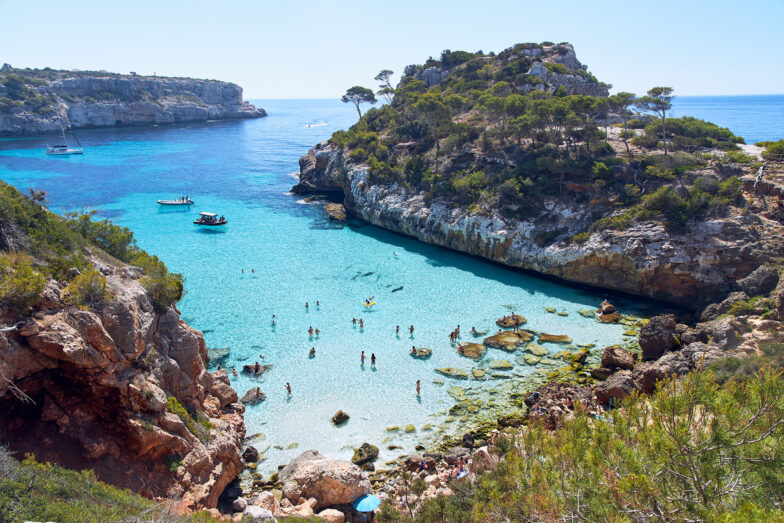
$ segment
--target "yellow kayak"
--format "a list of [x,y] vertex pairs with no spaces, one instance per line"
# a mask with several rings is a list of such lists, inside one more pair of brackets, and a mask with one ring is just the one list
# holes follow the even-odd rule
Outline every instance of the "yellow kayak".
[[367,302],[363,302],[363,306],[364,305],[368,307],[376,304],[376,302],[374,301],[369,303]]

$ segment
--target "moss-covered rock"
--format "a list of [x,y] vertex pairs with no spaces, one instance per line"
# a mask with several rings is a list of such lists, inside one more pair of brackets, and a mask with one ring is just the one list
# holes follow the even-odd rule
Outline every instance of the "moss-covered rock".
[[467,372],[461,369],[450,367],[445,367],[441,368],[436,368],[435,371],[443,375],[454,379],[467,380],[468,376]]

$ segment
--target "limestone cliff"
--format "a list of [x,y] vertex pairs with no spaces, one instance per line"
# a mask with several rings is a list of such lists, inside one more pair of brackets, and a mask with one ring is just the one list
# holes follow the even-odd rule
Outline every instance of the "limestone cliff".
[[526,220],[505,217],[499,212],[476,212],[459,206],[450,201],[427,201],[424,193],[397,185],[372,183],[367,165],[348,161],[342,149],[324,141],[300,159],[300,181],[294,192],[327,192],[344,194],[346,208],[356,216],[375,225],[414,237],[427,243],[450,248],[516,267],[569,281],[666,301],[694,310],[721,299],[733,288],[734,281],[748,274],[765,261],[783,252],[784,228],[780,222],[758,214],[737,212],[724,217],[695,222],[684,232],[669,232],[661,221],[633,222],[623,230],[594,231],[583,244],[566,241],[573,234],[584,230],[606,203],[598,199],[576,198],[567,192],[565,197],[544,199],[544,213]]
[[122,75],[103,72],[66,71],[15,69],[6,65],[0,71],[0,136],[59,131],[61,122],[74,128],[130,126],[204,121],[208,120],[257,118],[266,116],[266,112],[242,100],[242,88],[234,84],[212,80]]
[[20,456],[31,452],[39,461],[51,461],[69,468],[94,470],[100,480],[153,497],[181,498],[182,508],[214,507],[221,492],[242,468],[241,444],[245,431],[242,407],[224,371],[206,372],[207,353],[203,336],[180,319],[177,309],[157,310],[140,282],[142,275],[138,269],[92,257],[91,262],[105,277],[110,298],[102,306],[88,310],[67,305],[62,297],[64,286],[50,279],[36,307],[23,311],[6,306],[0,314],[0,323],[5,326],[0,333],[0,442],[6,443]]

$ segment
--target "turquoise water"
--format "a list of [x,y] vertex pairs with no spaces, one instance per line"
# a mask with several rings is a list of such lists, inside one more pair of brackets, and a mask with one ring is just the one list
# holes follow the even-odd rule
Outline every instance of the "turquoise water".
[[[0,141],[0,177],[21,189],[35,187],[47,190],[53,210],[94,209],[133,230],[140,245],[163,259],[171,270],[185,274],[187,294],[179,305],[185,320],[204,333],[209,348],[230,347],[226,368],[260,361],[273,367],[261,380],[240,375],[232,380],[240,395],[259,385],[268,399],[246,411],[247,434],[264,433],[253,441],[267,457],[260,469],[269,473],[306,448],[316,448],[328,456],[349,458],[352,448],[366,441],[380,446],[383,461],[412,450],[416,442],[439,439],[439,432],[422,429],[427,424],[455,431],[459,420],[445,426],[446,410],[455,403],[448,393],[449,385],[459,385],[491,397],[494,390],[506,393],[516,390],[515,381],[539,370],[516,362],[517,355],[491,349],[480,364],[458,356],[447,335],[459,324],[466,342],[470,326],[495,333],[495,319],[513,310],[527,317],[529,329],[571,336],[576,344],[596,344],[595,352],[622,339],[623,326],[599,324],[576,313],[579,309],[596,307],[604,296],[546,281],[356,222],[339,228],[326,221],[321,205],[307,204],[287,192],[294,182],[298,158],[313,144],[356,121],[353,108],[331,100],[260,101],[271,116],[267,119],[154,128],[83,131],[78,134],[87,148],[84,156],[48,158],[42,153],[47,138]],[[507,359],[516,365],[508,380],[456,382],[435,373],[435,367],[453,366],[466,370],[486,366],[491,359]],[[191,223],[199,210],[225,214],[230,224],[221,230],[201,229]],[[154,200],[188,194],[197,203],[193,210],[159,208]],[[412,345],[432,348],[433,357],[423,362],[407,355]],[[333,428],[329,419],[340,408],[352,416],[345,427]],[[638,303],[612,298],[624,313],[640,312]],[[387,426],[415,426],[415,433],[389,433]],[[564,317],[544,312],[547,305],[569,313]],[[368,310],[361,302],[372,294],[378,304]],[[351,324],[353,317],[364,319],[364,330]],[[416,379],[422,381],[422,397],[415,396]],[[308,327],[320,328],[320,336],[310,338]],[[371,352],[379,358],[375,369],[369,365]],[[369,357],[364,367],[360,365],[360,351]],[[552,344],[546,346],[553,354],[563,348]],[[292,397],[286,395],[285,382],[292,384]],[[308,359],[309,348],[316,347],[316,358]],[[391,444],[403,446],[403,451],[386,449]],[[271,327],[272,314],[277,315],[277,326]],[[410,337],[407,327],[413,324],[416,332]]]
[[784,94],[774,95],[703,96],[676,97],[673,102],[672,115],[677,117],[684,116],[693,116],[716,123],[724,127],[728,127],[734,134],[742,136],[749,145],[759,141],[784,139]]

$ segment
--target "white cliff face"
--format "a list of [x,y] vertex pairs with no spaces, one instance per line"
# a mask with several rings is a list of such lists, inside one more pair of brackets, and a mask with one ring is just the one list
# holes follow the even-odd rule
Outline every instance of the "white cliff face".
[[[210,80],[126,76],[84,77],[75,76],[56,79],[46,85],[33,87],[39,96],[47,96],[58,110],[39,114],[20,106],[0,114],[0,135],[16,135],[58,131],[61,126],[56,113],[65,117],[65,124],[77,128],[125,126],[205,121],[215,119],[239,119],[264,117],[267,113],[242,100],[242,88],[234,84]],[[0,85],[0,97],[10,93],[8,88]]]
[[[555,200],[544,202],[549,211],[544,222],[541,217],[528,221],[505,218],[498,213],[487,215],[473,214],[448,202],[434,201],[427,206],[423,194],[394,185],[382,186],[371,184],[366,166],[346,163],[341,151],[323,142],[301,159],[300,183],[294,190],[308,192],[343,189],[346,208],[356,216],[375,225],[417,238],[427,243],[450,248],[512,266],[574,282],[666,301],[695,310],[727,294],[735,280],[746,275],[780,247],[784,229],[774,222],[764,222],[757,216],[736,216],[694,223],[686,233],[678,234],[667,232],[662,223],[653,221],[634,223],[624,231],[608,230],[594,232],[583,245],[562,240],[585,229],[592,214],[588,204],[569,204]],[[562,231],[556,240],[542,246],[536,238],[543,230]],[[747,226],[756,222],[756,230]]]

